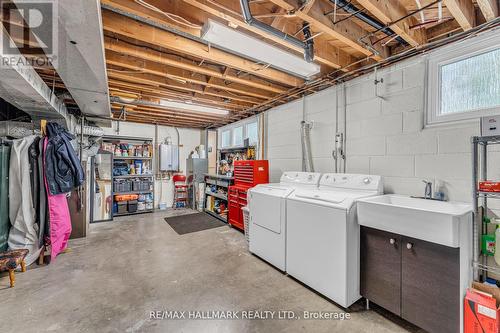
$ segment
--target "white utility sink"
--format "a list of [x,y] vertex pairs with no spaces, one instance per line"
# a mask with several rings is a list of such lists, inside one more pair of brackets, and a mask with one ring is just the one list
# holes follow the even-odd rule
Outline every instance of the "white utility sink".
[[409,197],[397,195],[383,195],[358,200],[357,206],[358,216],[358,221],[360,225],[395,233],[451,247],[460,247],[460,229],[462,223],[469,223],[472,218],[472,209],[471,205],[455,202],[446,202]]

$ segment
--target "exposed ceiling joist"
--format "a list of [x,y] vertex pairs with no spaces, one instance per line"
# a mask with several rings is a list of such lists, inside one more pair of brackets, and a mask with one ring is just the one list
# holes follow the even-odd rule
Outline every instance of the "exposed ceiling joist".
[[315,30],[323,32],[340,41],[346,45],[368,56],[372,57],[376,60],[381,60],[387,55],[385,50],[380,44],[373,46],[367,45],[363,45],[359,40],[369,33],[351,20],[346,20],[335,24],[326,16],[324,15],[325,11],[320,1],[315,1],[306,13],[300,9],[300,5],[298,0],[270,0],[270,1],[303,20],[310,23]]
[[460,25],[463,30],[468,30],[475,26],[475,13],[474,6],[471,0],[443,0],[446,6],[452,15]]
[[206,123],[198,122],[200,123],[192,123],[181,121],[173,121],[168,119],[148,116],[139,116],[135,115],[129,116],[125,119],[118,119],[119,115],[118,113],[113,113],[117,121],[123,121],[146,124],[156,124],[166,126],[184,127],[191,128],[202,128],[206,127]]
[[[356,0],[358,2],[384,24],[389,24],[409,14],[408,12],[399,0]],[[415,26],[418,22],[415,17],[410,16],[405,20],[391,25],[390,28],[408,42],[411,46],[417,46],[425,43],[426,41],[424,30],[419,29],[415,30],[410,29],[411,26]]]
[[[166,108],[160,106],[156,107],[152,106],[146,106],[130,104],[125,104],[116,102],[112,102],[113,108],[116,109],[120,109],[125,106],[126,113],[133,111],[145,110],[150,112],[149,115],[165,116],[174,117],[179,119],[183,119],[195,121],[208,121],[219,120],[227,117],[212,115],[204,115],[200,113],[196,114],[192,112],[188,112],[175,110],[170,110]],[[232,119],[230,116],[228,119]]]
[[[204,0],[182,0],[190,5],[202,10],[223,20],[233,25],[249,31],[277,44],[303,54],[303,49],[292,44],[283,39],[267,33],[256,27],[247,24],[241,17],[237,17],[232,14],[219,9],[214,8],[210,6],[208,1]],[[351,55],[346,52],[335,47],[326,42],[315,44],[315,60],[324,65],[335,68],[345,67],[352,62]],[[286,19],[276,15],[277,20],[283,23]],[[279,27],[284,29],[284,24]],[[276,27],[277,23],[274,24]]]
[[298,86],[305,82],[301,79],[280,71],[221,50],[201,43],[143,23],[104,9],[103,14],[104,31],[113,33],[154,45],[155,45],[197,58],[204,59],[250,73],[263,78],[289,86]]
[[[262,99],[267,99],[273,96],[274,94],[265,91],[249,88],[236,83],[232,83],[226,84],[223,80],[212,77],[212,80],[206,81],[206,78],[199,74],[195,75],[184,70],[159,64],[146,60],[138,59],[133,57],[121,55],[120,54],[108,51],[106,60],[107,64],[133,70],[137,70],[146,73],[162,76],[183,82],[187,82],[204,86],[210,88],[221,89],[230,92]],[[227,97],[230,98],[229,94]]]
[[164,88],[148,86],[140,83],[135,83],[127,82],[111,79],[110,82],[110,90],[115,92],[115,94],[119,94],[119,92],[132,93],[138,96],[146,96],[169,99],[177,99],[181,101],[194,101],[201,105],[205,104],[225,108],[231,110],[242,110],[250,106],[252,104],[226,100],[208,95],[200,95],[190,92],[186,93]]
[[499,13],[498,2],[497,0],[477,0],[477,3],[486,20],[488,21],[492,20],[497,17]]
[[135,82],[152,86],[172,88],[181,91],[199,93],[207,95],[225,98],[249,103],[250,104],[256,104],[263,99],[256,99],[252,97],[247,97],[236,94],[232,94],[221,92],[211,88],[211,89],[204,92],[202,88],[187,83],[183,83],[160,76],[149,74],[136,74],[115,72],[108,69],[108,77],[120,80],[134,83]]
[[105,38],[105,49],[126,55],[127,55],[155,62],[161,64],[170,66],[209,76],[218,78],[237,83],[243,84],[254,88],[261,89],[276,93],[280,93],[285,91],[285,89],[279,86],[266,81],[248,76],[239,76],[229,71],[225,75],[215,69],[210,68],[206,66],[202,66],[180,59],[175,59],[161,52],[145,48],[146,47],[135,46],[122,41],[114,40],[110,38]]
[[105,8],[108,6],[113,8],[148,20],[167,27],[172,30],[175,30],[187,34],[199,37],[200,35],[200,29],[183,25],[175,24],[174,21],[169,21],[165,20],[165,16],[151,11],[139,4],[134,1],[112,0],[100,0],[101,4]]

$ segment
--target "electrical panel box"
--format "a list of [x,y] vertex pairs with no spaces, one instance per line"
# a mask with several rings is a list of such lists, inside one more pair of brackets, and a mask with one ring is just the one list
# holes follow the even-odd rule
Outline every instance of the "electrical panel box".
[[500,116],[496,115],[498,116],[485,116],[481,118],[481,136],[496,136],[500,135]]
[[179,171],[179,161],[178,157],[179,147],[178,145],[166,144],[159,144],[159,171]]

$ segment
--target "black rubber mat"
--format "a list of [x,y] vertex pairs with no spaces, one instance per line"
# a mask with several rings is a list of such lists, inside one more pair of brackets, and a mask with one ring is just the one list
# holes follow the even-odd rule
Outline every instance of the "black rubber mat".
[[165,218],[165,220],[174,230],[177,234],[181,235],[225,226],[226,224],[214,217],[206,213],[193,213],[195,214],[190,214],[171,217]]

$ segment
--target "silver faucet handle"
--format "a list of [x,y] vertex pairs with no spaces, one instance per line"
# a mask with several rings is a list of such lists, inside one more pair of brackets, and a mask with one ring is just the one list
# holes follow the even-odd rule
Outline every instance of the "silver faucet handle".
[[422,180],[423,183],[428,184],[432,184],[432,182],[428,181],[424,179],[425,180]]

